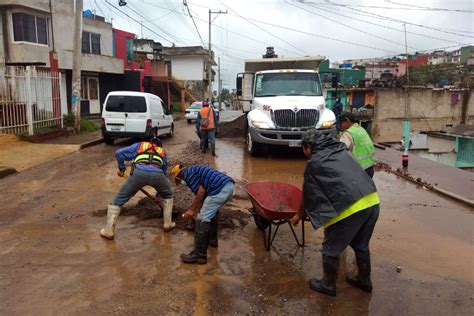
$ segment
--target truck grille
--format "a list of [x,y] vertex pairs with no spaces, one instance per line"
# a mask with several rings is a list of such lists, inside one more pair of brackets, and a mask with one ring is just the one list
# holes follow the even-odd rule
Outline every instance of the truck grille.
[[319,117],[319,111],[315,109],[302,109],[295,113],[293,110],[277,110],[273,111],[273,115],[275,124],[279,127],[284,128],[307,128],[315,126]]

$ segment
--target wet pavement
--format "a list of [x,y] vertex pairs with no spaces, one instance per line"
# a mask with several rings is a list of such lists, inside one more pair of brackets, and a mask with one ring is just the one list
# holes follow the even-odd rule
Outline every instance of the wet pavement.
[[[270,253],[264,250],[262,233],[256,227],[247,211],[251,205],[247,199],[234,199],[223,211],[240,220],[219,231],[219,248],[209,250],[209,264],[198,266],[180,264],[179,255],[190,250],[193,243],[192,233],[179,228],[164,235],[159,213],[146,216],[130,213],[120,217],[115,241],[104,241],[97,233],[106,220],[101,212],[113,196],[123,180],[117,177],[113,151],[120,147],[101,144],[0,180],[2,199],[0,218],[0,314],[16,315],[45,314],[259,314],[347,314],[351,315],[472,314],[474,281],[473,215],[470,209],[385,172],[376,172],[375,179],[381,198],[381,213],[371,244],[373,263],[372,271],[374,292],[368,295],[344,283],[345,274],[354,272],[353,252],[347,249],[342,256],[337,298],[330,298],[311,291],[307,285],[308,278],[322,275],[320,252],[323,231],[314,232],[307,222],[307,246],[303,249],[296,245],[287,226],[282,226]],[[193,127],[180,120],[175,139],[163,140],[170,157],[170,163],[199,163],[215,165],[239,181],[282,180],[300,185],[306,160],[298,153],[290,153],[290,157],[276,153],[269,157],[251,158],[243,152],[243,141],[239,139],[218,139],[216,159],[199,154]],[[182,211],[190,202],[189,192],[180,187],[176,194],[177,205]],[[131,209],[143,199],[140,193],[128,204]]]

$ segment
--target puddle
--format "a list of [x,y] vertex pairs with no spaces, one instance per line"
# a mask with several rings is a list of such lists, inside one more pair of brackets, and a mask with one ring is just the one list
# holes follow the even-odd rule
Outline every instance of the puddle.
[[297,149],[290,151],[284,150],[284,152],[273,148],[268,156],[258,157],[252,157],[245,152],[245,141],[242,139],[221,139],[217,142],[216,149],[216,153],[219,157],[215,161],[216,167],[219,171],[227,173],[236,180],[245,180],[249,182],[264,181],[282,181],[290,183],[300,187],[303,182],[303,175],[307,160]]

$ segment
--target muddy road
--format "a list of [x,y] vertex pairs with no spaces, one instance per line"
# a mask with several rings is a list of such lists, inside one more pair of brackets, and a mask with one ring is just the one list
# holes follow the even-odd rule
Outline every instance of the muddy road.
[[[354,270],[353,253],[347,249],[342,256],[337,298],[328,298],[312,291],[307,286],[308,278],[322,275],[320,252],[323,232],[314,232],[307,222],[307,247],[297,247],[288,228],[282,225],[271,252],[265,251],[261,232],[256,227],[247,210],[251,205],[241,192],[222,212],[219,248],[209,248],[209,264],[197,266],[180,264],[179,255],[192,249],[193,234],[185,230],[183,224],[168,234],[163,233],[159,211],[141,195],[136,195],[119,218],[115,241],[111,242],[100,238],[98,231],[105,222],[105,209],[123,180],[116,176],[115,150],[125,143],[113,146],[99,145],[58,159],[0,180],[0,315],[87,314],[117,314],[121,315],[156,314],[320,314],[345,315],[472,314],[474,286],[473,215],[471,210],[385,172],[376,172],[375,179],[382,201],[380,218],[372,240],[374,293],[366,294],[346,284],[344,280],[345,274]],[[228,173],[238,181],[279,180],[301,185],[305,159],[300,155],[251,158],[244,154],[241,139],[218,139],[216,159],[200,154],[192,126],[178,121],[175,138],[163,141],[170,156],[170,163],[210,164]],[[185,210],[192,200],[191,192],[181,186],[176,192],[176,211]]]

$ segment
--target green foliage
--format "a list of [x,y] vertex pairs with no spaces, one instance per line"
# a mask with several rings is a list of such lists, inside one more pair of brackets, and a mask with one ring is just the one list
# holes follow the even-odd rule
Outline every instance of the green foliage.
[[[463,83],[470,77],[470,73],[472,73],[471,67],[455,64],[440,64],[438,65],[425,65],[418,67],[409,67],[409,73],[410,85],[420,85],[424,86],[429,85],[439,85],[442,81],[447,81],[449,85],[451,85],[459,83]],[[405,75],[400,78],[406,84],[407,80],[407,76]]]
[[232,99],[232,97],[230,93],[229,89],[224,88],[224,89],[221,90],[221,101],[228,101],[230,103]]
[[[81,133],[85,133],[92,132],[98,130],[100,126],[96,123],[93,121],[87,119],[81,118],[80,124],[81,126]],[[64,127],[74,127],[75,117],[71,114],[66,114],[64,115],[63,116],[63,123]]]
[[81,118],[80,124],[81,126],[81,133],[86,133],[93,132],[99,129],[99,125],[94,122],[93,121]]
[[172,102],[171,105],[172,110],[173,108],[173,112],[182,112],[183,110],[181,106],[181,102]]

